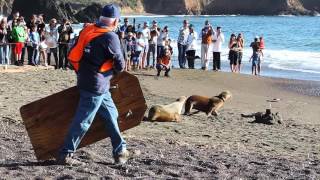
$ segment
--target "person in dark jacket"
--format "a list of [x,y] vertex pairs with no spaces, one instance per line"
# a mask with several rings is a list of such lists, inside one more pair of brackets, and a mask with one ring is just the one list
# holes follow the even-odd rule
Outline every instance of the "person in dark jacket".
[[[90,127],[97,113],[98,113],[105,123],[106,130],[110,136],[113,149],[113,156],[116,164],[125,164],[131,154],[126,147],[126,143],[121,135],[118,124],[118,111],[113,101],[109,91],[110,85],[110,81],[114,73],[123,71],[125,66],[123,55],[119,39],[116,33],[110,30],[115,30],[119,22],[120,16],[120,8],[112,3],[104,7],[98,23],[86,27],[81,31],[77,42],[70,51],[68,58],[70,62],[73,66],[77,74],[77,84],[80,94],[80,98],[78,107],[72,123],[65,139],[64,145],[61,147],[59,155],[57,158],[57,164],[73,164],[82,163],[72,158],[73,154],[76,150],[82,139]],[[90,30],[97,30],[94,32],[101,32],[98,36]],[[87,40],[90,43],[86,44]]]
[[58,27],[59,39],[58,38],[59,48],[59,64],[58,68],[61,69],[59,68],[67,69],[68,65],[68,61],[67,57],[69,44],[71,39],[71,34],[73,33],[73,29],[68,19],[63,19],[63,23]]

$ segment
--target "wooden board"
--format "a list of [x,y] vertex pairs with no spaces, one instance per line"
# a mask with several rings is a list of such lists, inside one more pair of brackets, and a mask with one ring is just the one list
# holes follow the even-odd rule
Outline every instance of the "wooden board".
[[[20,108],[21,115],[23,120],[38,160],[47,160],[55,157],[63,144],[66,135],[75,113],[79,99],[79,93],[77,87],[73,87],[66,90],[31,103]],[[111,90],[112,97],[117,107],[119,114],[119,118],[118,120],[121,131],[123,131],[139,125],[143,118],[147,107],[138,79],[133,75],[126,72],[123,72],[113,78],[111,82]],[[92,144],[107,137],[108,137],[103,121],[98,117],[96,117],[92,125],[82,141],[79,148]]]

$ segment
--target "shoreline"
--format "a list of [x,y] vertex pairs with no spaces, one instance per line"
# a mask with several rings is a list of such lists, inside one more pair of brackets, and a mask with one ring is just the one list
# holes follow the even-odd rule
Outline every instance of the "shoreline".
[[[247,78],[253,78],[268,79],[275,82],[277,84],[281,87],[291,92],[295,92],[304,95],[319,97],[320,95],[320,81],[304,79],[296,79],[292,78],[280,77],[270,76],[262,74],[261,76],[254,76],[249,73],[234,73],[227,71],[223,70],[219,72],[215,72],[211,70],[207,71],[204,71],[200,69],[184,69],[184,70],[177,68],[172,68],[174,72],[175,71],[194,71],[198,73],[207,73],[211,74],[220,73],[238,76],[241,76]],[[37,67],[33,66],[26,65],[22,67],[11,65],[7,66],[6,70],[4,65],[0,65],[0,73],[26,73],[29,71],[37,71],[54,70],[54,66],[50,66],[46,67],[41,65]],[[143,73],[147,73],[151,76],[156,74],[155,72],[151,73],[153,71],[145,71],[145,70],[141,72]],[[137,72],[129,71],[134,74],[138,73],[139,75],[139,72]],[[277,71],[281,71],[283,70],[279,70]],[[264,67],[267,68],[269,67]],[[73,70],[68,70],[71,71]],[[273,70],[276,71],[278,70]]]

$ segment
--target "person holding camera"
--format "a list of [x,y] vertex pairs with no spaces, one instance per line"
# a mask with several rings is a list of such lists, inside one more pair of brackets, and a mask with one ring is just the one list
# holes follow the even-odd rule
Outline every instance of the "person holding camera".
[[205,23],[205,25],[201,32],[202,41],[201,46],[201,54],[202,70],[207,70],[209,65],[209,50],[210,46],[212,43],[213,29],[208,20],[206,20]]
[[69,43],[71,39],[71,34],[73,33],[73,29],[69,20],[64,18],[63,21],[63,23],[59,26],[58,30],[59,36],[59,41],[58,39],[59,45],[59,64],[58,69],[62,68],[66,70],[68,66],[68,59],[67,59]]
[[54,17],[53,19],[51,19],[49,24],[46,28],[46,30],[45,41],[48,47],[47,54],[47,59],[48,65],[51,65],[51,54],[53,54],[55,61],[55,69],[58,69],[58,33],[57,21]]

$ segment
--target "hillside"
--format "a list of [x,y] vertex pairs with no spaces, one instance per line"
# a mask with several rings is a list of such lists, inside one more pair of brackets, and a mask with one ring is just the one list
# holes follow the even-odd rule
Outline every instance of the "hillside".
[[[281,15],[285,14],[292,15],[316,15],[320,10],[320,0],[258,0],[260,1],[252,0],[100,0],[96,1],[86,0],[7,0],[0,0],[0,13],[4,15],[8,15],[13,11],[19,11],[24,16],[28,17],[35,13],[37,14],[42,13],[46,15],[46,20],[55,17],[59,19],[64,18],[68,18],[76,22],[84,22],[94,20],[99,14],[99,10],[103,4],[114,2],[118,3],[122,8],[122,14],[139,14],[143,13],[160,14],[172,15],[179,14],[206,14],[211,15],[230,14],[253,15]],[[31,3],[34,6],[30,6]]]

